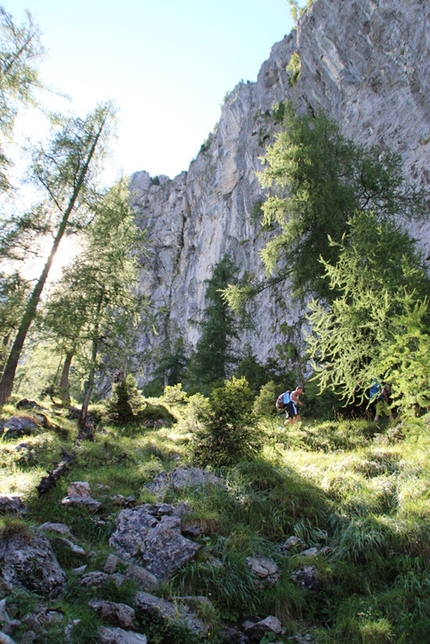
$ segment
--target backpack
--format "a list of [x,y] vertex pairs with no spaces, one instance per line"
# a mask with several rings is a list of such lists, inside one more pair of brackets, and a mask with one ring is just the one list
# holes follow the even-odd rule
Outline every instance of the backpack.
[[279,412],[280,411],[284,410],[291,398],[291,391],[287,391],[283,393],[277,398],[276,404],[276,408]]
[[382,391],[382,389],[377,380],[376,378],[373,385],[370,388],[368,393],[371,402],[375,400],[380,398]]

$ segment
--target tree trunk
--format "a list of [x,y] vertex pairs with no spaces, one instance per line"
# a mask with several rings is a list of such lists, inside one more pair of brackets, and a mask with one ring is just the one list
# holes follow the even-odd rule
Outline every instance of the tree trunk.
[[99,334],[100,314],[105,294],[104,288],[102,288],[100,294],[95,315],[95,320],[92,344],[91,365],[85,389],[84,398],[79,418],[79,426],[81,430],[85,430],[86,422],[87,422],[88,408],[95,380],[96,364],[99,343],[100,339]]
[[71,401],[69,389],[69,379],[70,369],[73,357],[73,353],[67,353],[64,362],[59,386],[60,392],[60,396],[62,404],[66,407],[70,407]]
[[69,219],[84,183],[90,164],[92,158],[94,154],[104,126],[104,121],[102,122],[88,153],[86,159],[77,179],[67,207],[64,213],[48,258],[40,277],[28,301],[12,347],[7,360],[0,384],[0,406],[6,404],[9,399],[12,392],[17,366],[29,328],[36,315],[37,307],[53,261],[59,245],[66,229]]

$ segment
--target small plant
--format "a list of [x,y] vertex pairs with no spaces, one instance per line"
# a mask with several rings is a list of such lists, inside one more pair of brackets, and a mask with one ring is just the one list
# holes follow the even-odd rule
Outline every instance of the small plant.
[[209,399],[209,409],[201,411],[199,418],[202,422],[203,426],[195,432],[192,441],[193,461],[201,465],[212,465],[216,467],[235,464],[242,459],[249,458],[256,454],[260,447],[260,440],[252,423],[252,405],[254,397],[245,378],[239,378],[234,377],[223,386],[213,389]]
[[106,417],[108,421],[116,424],[132,422],[136,419],[137,414],[145,407],[145,402],[141,394],[137,388],[137,384],[135,378],[130,374],[125,378],[114,384],[113,389],[112,396],[108,401],[106,405]]

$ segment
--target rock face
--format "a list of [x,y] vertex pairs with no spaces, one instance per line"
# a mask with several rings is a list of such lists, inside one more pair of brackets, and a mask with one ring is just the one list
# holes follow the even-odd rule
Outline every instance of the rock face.
[[[322,109],[338,122],[344,134],[362,144],[382,143],[402,155],[406,176],[420,187],[429,187],[430,106],[429,31],[430,6],[422,0],[314,0],[294,31],[273,47],[269,58],[262,66],[256,83],[239,83],[225,101],[219,123],[188,170],[171,180],[163,175],[153,182],[147,172],[136,172],[131,179],[132,201],[140,226],[148,230],[151,243],[146,269],[142,276],[141,291],[151,297],[155,308],[160,312],[157,338],[142,337],[142,348],[183,337],[188,351],[196,345],[201,329],[194,323],[200,320],[205,306],[205,280],[211,277],[213,266],[228,253],[243,273],[249,271],[262,276],[263,270],[258,252],[268,239],[258,232],[254,214],[263,196],[256,174],[261,168],[260,157],[273,136],[274,127],[270,112],[273,105],[286,99],[293,100],[300,111],[314,113]],[[244,332],[240,343],[248,343],[262,363],[273,353],[280,322],[293,322],[298,312],[284,307],[289,304],[286,294],[278,301],[270,292],[263,292],[256,303],[255,328]],[[293,52],[299,52],[302,66],[298,82],[290,88],[286,68]],[[430,224],[413,231],[427,254],[430,246]]]
[[0,545],[0,575],[7,588],[22,587],[46,597],[57,597],[64,589],[66,577],[55,556],[49,541],[41,532],[29,538],[18,533],[6,539]]

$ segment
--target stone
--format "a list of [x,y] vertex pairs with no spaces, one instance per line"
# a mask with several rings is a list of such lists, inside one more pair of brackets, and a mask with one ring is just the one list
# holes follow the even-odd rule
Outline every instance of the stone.
[[159,583],[157,578],[150,572],[146,568],[136,565],[132,564],[128,566],[124,577],[133,579],[137,581],[140,589],[146,591],[154,590],[158,587]]
[[123,628],[130,628],[133,626],[133,622],[135,618],[135,610],[126,604],[100,600],[93,600],[88,603],[88,606],[98,614],[104,622],[111,624],[117,625]]
[[259,642],[267,631],[279,635],[282,633],[282,625],[280,621],[277,617],[273,616],[269,616],[262,620],[261,620],[248,626],[244,629],[245,635],[251,639],[249,640]]
[[131,509],[126,509],[120,512],[116,520],[116,528],[109,541],[110,545],[125,559],[132,558],[160,580],[167,580],[185,563],[191,560],[199,549],[199,545],[184,537],[181,533],[181,521],[179,517],[173,516],[174,508],[166,504],[147,504]]
[[281,550],[288,551],[296,552],[300,552],[306,550],[308,546],[299,538],[293,535],[288,538],[285,542],[281,548]]
[[146,592],[140,591],[136,594],[135,605],[137,618],[148,618],[152,620],[185,624],[189,630],[203,636],[208,635],[209,627],[196,617],[194,613],[186,606],[180,605],[181,598],[177,598],[177,602],[170,602]]
[[261,589],[265,587],[274,585],[278,582],[281,575],[278,566],[270,559],[257,554],[251,557],[247,557],[246,562],[251,569],[255,577],[254,583],[255,589]]
[[72,537],[70,529],[66,524],[53,522],[45,522],[39,526],[38,530],[45,532],[45,531],[52,532],[67,536]]
[[146,636],[141,634],[124,630],[120,628],[114,628],[100,627],[100,644],[148,644]]
[[72,497],[91,498],[91,493],[90,486],[88,482],[74,482],[69,484],[67,491],[67,497]]
[[25,416],[12,416],[3,423],[1,424],[3,431],[7,438],[14,439],[23,436],[34,434],[38,427],[38,423],[34,418]]
[[[168,315],[157,336],[141,338],[142,348],[151,349],[182,336],[185,346],[194,349],[201,336],[200,322],[205,308],[205,283],[211,276],[213,266],[225,255],[233,256],[240,269],[239,279],[245,273],[255,274],[258,280],[265,276],[259,252],[270,237],[270,232],[261,232],[252,212],[265,196],[256,174],[261,168],[261,157],[277,130],[270,116],[273,104],[287,100],[293,101],[301,113],[316,113],[322,110],[338,122],[342,133],[360,144],[384,144],[401,155],[406,178],[429,192],[430,104],[429,67],[427,63],[429,6],[421,0],[359,0],[315,0],[302,15],[295,30],[273,46],[269,57],[261,66],[256,82],[236,84],[224,101],[219,122],[204,148],[191,163],[188,170],[155,186],[146,171],[133,173],[130,183],[133,207],[140,227],[151,231],[151,243],[145,261],[147,270],[142,275],[138,291],[150,295],[155,314],[169,302]],[[286,313],[270,288],[255,298],[254,329],[243,330],[239,341],[241,346],[247,344],[262,364],[275,354],[280,322],[293,324],[303,312],[297,307]],[[427,257],[430,250],[430,221],[408,224]],[[296,84],[291,87],[286,67],[295,51],[301,56],[301,72]],[[157,364],[156,358],[148,362],[144,382],[150,379]]]
[[318,569],[313,565],[307,565],[297,569],[293,572],[291,576],[293,580],[298,586],[304,590],[316,590],[318,586],[318,575],[319,577]]
[[0,494],[0,514],[8,514],[23,515],[27,514],[28,510],[24,503],[19,495],[6,495]]
[[194,467],[176,467],[168,474],[165,472],[161,472],[154,477],[153,481],[146,486],[151,492],[157,495],[163,495],[168,489],[179,490],[188,487],[199,487],[210,484],[215,485],[223,483],[222,479],[205,470]]
[[91,498],[75,496],[73,497],[66,497],[62,499],[61,504],[66,507],[71,506],[77,507],[79,506],[84,507],[93,512],[99,511],[101,507],[101,503]]
[[66,577],[56,558],[49,541],[42,532],[33,535],[25,536],[18,533],[0,543],[0,575],[8,587],[24,588],[48,598],[56,598],[64,589]]

